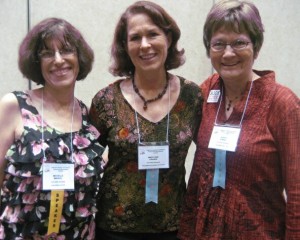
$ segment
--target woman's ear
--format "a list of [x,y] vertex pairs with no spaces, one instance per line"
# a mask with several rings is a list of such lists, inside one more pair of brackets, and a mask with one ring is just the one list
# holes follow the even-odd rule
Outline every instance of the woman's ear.
[[171,46],[172,42],[172,33],[170,32],[168,32],[167,36],[168,44],[168,48]]
[[256,60],[259,54],[259,52],[256,52],[254,55],[254,60]]

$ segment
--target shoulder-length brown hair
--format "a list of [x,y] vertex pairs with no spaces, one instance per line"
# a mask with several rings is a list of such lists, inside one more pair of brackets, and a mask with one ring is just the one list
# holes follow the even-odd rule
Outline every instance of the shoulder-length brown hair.
[[207,55],[209,56],[210,48],[210,42],[213,34],[218,30],[223,27],[229,30],[232,30],[237,33],[244,33],[248,34],[252,42],[254,51],[254,55],[257,56],[262,46],[264,38],[263,34],[264,30],[259,11],[253,3],[245,1],[239,0],[223,0],[215,4],[210,11],[207,16],[203,31],[203,39],[206,50]]
[[72,25],[64,19],[56,18],[47,18],[36,25],[29,31],[21,43],[19,50],[19,58],[18,62],[19,68],[24,77],[35,82],[35,83],[44,85],[45,81],[42,74],[41,69],[39,54],[42,49],[46,48],[46,41],[50,39],[55,39],[61,42],[64,47],[70,46],[76,49],[79,65],[79,71],[78,75],[76,79],[81,80],[85,78],[88,74],[91,71],[94,59],[94,52],[85,40],[80,32]]
[[135,68],[129,56],[126,51],[127,41],[127,24],[128,20],[132,15],[141,14],[145,14],[150,17],[154,24],[164,31],[165,34],[171,34],[172,38],[172,42],[168,50],[168,54],[166,59],[165,66],[166,70],[174,69],[184,64],[185,60],[184,55],[184,49],[178,50],[177,45],[181,32],[178,26],[173,18],[160,6],[152,2],[146,1],[138,1],[128,7],[125,11],[121,16],[119,20],[115,29],[114,37],[111,49],[112,64],[108,70],[115,76],[132,76]]

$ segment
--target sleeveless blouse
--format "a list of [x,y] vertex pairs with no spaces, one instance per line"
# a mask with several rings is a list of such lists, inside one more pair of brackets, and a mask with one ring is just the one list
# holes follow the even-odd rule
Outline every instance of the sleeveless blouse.
[[74,191],[64,190],[64,201],[59,233],[53,239],[94,239],[94,215],[96,211],[96,197],[97,191],[100,181],[100,175],[103,169],[102,153],[104,149],[97,141],[100,133],[88,122],[87,107],[79,100],[82,113],[82,126],[80,130],[71,134],[61,132],[50,126],[45,122],[43,123],[44,129],[44,143],[42,140],[42,117],[38,112],[36,108],[30,104],[30,98],[28,94],[23,92],[13,92],[18,100],[24,128],[23,132],[20,139],[16,139],[7,152],[5,159],[6,163],[1,196],[0,239],[43,239],[47,233],[48,223],[50,208],[50,199],[51,191],[47,190],[42,190],[42,169],[44,152],[48,162],[55,163],[71,163],[71,135],[73,144],[73,151],[75,183],[75,187]]

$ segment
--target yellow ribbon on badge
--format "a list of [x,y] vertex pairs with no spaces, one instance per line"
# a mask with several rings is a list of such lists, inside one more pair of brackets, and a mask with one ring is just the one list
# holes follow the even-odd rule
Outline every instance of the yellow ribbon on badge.
[[64,197],[64,190],[52,190],[51,193],[50,212],[49,217],[48,230],[47,234],[57,233],[59,232],[60,222],[62,214],[62,210]]

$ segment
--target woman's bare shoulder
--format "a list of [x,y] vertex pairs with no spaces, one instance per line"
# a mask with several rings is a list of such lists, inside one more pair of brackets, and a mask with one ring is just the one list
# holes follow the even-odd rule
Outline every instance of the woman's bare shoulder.
[[16,96],[12,93],[6,93],[0,100],[0,111],[1,115],[4,114],[9,114],[9,115],[14,113],[19,112],[19,107],[18,102]]
[[0,149],[1,154],[2,158],[4,153],[8,149],[9,145],[13,142],[13,140],[20,136],[20,135],[23,130],[21,116],[18,101],[16,97],[13,93],[8,93],[3,96],[0,100],[0,128],[2,145]]

